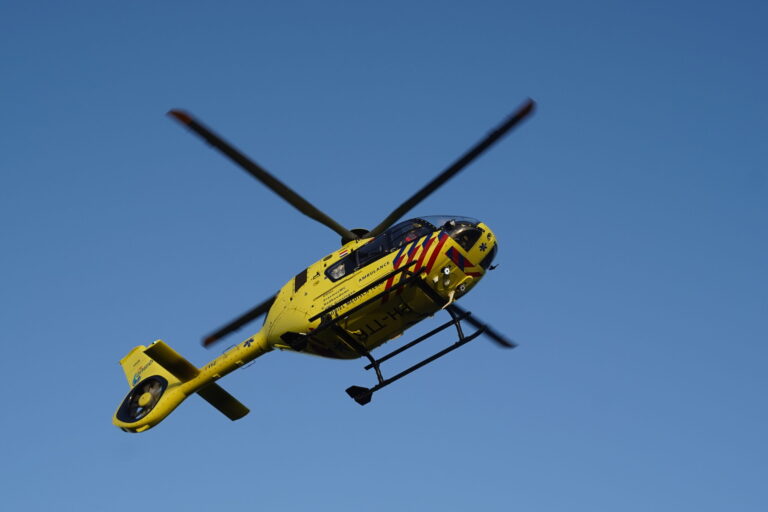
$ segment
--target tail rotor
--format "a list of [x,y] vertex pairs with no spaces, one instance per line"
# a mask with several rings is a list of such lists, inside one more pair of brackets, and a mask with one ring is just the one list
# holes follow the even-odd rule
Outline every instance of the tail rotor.
[[159,401],[168,385],[168,381],[160,375],[153,375],[138,383],[128,394],[121,405],[116,414],[117,418],[122,421],[128,423],[133,423],[143,418],[152,411]]

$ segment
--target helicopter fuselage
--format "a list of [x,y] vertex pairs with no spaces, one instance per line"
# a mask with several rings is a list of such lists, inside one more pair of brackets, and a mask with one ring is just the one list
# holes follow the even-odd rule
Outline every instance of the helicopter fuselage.
[[[409,327],[434,314],[447,304],[470,291],[485,274],[496,252],[496,238],[488,226],[474,219],[459,217],[435,217],[408,220],[394,226],[377,237],[352,241],[300,272],[280,290],[259,334],[274,348],[301,352],[330,358],[351,359],[362,356],[361,349],[369,351],[398,336]],[[335,324],[333,329],[324,328],[331,323]]]

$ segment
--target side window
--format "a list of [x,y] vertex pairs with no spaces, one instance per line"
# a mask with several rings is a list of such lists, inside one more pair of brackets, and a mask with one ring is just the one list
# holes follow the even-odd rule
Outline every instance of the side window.
[[325,274],[333,281],[336,281],[351,273],[355,270],[364,266],[388,254],[390,247],[388,234],[384,233],[361,247],[356,251],[329,267]]
[[388,253],[390,248],[389,238],[385,233],[376,238],[360,248],[356,251],[357,257],[357,268],[360,268],[382,257]]

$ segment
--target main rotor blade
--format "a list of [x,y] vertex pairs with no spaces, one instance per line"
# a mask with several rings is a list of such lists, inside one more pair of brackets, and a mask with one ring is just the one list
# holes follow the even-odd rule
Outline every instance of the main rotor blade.
[[178,120],[200,136],[207,142],[222,152],[246,171],[304,214],[333,230],[344,238],[350,240],[358,239],[357,235],[346,229],[276,178],[209,129],[200,123],[187,113],[180,110],[170,110],[167,114]]
[[508,117],[505,121],[430,182],[397,208],[377,226],[365,236],[372,237],[379,235],[398,220],[405,214],[465,167],[513,128],[517,124],[533,111],[536,102],[529,98],[515,113]]
[[249,311],[222,327],[213,333],[204,338],[202,345],[208,347],[228,334],[237,330],[246,324],[267,313],[277,297],[273,296],[258,305]]
[[[469,323],[477,329],[484,328],[484,334],[491,338],[495,342],[501,346],[507,348],[514,348],[518,345],[494,330],[488,325],[483,323],[472,314],[462,320]],[[463,315],[467,313],[466,311],[455,303],[448,306],[448,308],[458,315]]]

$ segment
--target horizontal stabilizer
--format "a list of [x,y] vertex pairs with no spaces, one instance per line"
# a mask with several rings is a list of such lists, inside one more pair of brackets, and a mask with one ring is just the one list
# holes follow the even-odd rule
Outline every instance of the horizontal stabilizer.
[[149,357],[175,377],[184,382],[191,380],[199,374],[199,370],[191,363],[164,342],[158,339],[143,352]]
[[221,412],[231,420],[236,420],[241,418],[248,414],[249,409],[240,402],[216,383],[212,383],[197,391],[198,394],[210,404]]

